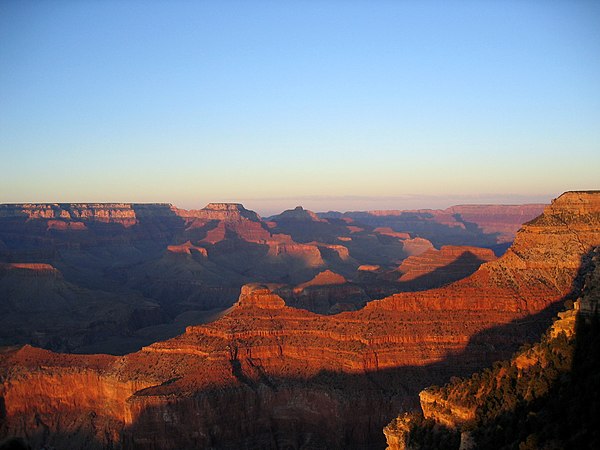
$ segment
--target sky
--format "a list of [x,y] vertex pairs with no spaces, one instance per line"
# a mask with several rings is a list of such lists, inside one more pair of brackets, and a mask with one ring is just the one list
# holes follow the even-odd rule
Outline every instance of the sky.
[[266,216],[299,205],[320,211],[443,207],[460,203],[511,203],[546,202],[567,190],[600,189],[600,2],[590,1],[214,1],[5,1],[0,2],[0,202],[168,202],[184,208],[200,208],[210,201],[236,201]]

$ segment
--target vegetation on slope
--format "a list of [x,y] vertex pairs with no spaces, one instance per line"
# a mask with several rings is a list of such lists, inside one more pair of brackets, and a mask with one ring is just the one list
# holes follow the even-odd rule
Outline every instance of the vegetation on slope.
[[[428,397],[438,400],[427,406],[426,416],[435,419],[411,418],[409,441],[411,449],[457,448],[456,439],[459,430],[452,431],[441,426],[436,418],[447,417],[453,407],[472,412],[472,418],[457,418],[460,430],[468,432],[475,448],[528,450],[581,449],[600,448],[600,390],[600,361],[597,357],[600,352],[600,320],[596,314],[588,317],[577,316],[574,334],[568,337],[564,332],[549,330],[538,344],[524,346],[510,361],[497,362],[491,367],[464,379],[454,378],[445,386],[427,388]],[[598,275],[600,271],[597,267],[594,276],[589,276],[585,295],[597,303]]]

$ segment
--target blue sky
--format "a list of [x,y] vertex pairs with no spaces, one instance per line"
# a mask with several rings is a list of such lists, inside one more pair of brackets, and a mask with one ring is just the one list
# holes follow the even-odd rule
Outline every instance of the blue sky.
[[221,1],[126,1],[52,2],[3,1],[0,5],[0,202],[83,201],[165,201],[189,208],[203,207],[208,201],[243,201],[246,206],[266,214],[299,204],[319,210],[441,207],[456,203],[545,201],[569,189],[600,189],[600,2],[571,1],[455,2],[315,1]]

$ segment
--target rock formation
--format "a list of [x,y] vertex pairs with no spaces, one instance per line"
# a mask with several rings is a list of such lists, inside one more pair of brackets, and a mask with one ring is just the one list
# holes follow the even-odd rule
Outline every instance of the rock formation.
[[326,270],[318,274],[312,279],[308,281],[297,286],[294,290],[296,292],[301,292],[307,288],[313,286],[336,285],[343,284],[348,281],[341,275],[335,273],[330,270]]
[[324,316],[286,306],[282,298],[263,285],[245,286],[235,307],[214,323],[188,327],[182,336],[150,345],[123,357],[62,355],[27,347],[6,351],[0,356],[1,390],[4,406],[2,432],[4,436],[22,435],[37,443],[75,449],[74,443],[86,438],[90,448],[120,444],[127,448],[241,448],[312,447],[345,448],[384,444],[381,429],[422,388],[455,374],[466,373],[507,355],[548,323],[549,309],[570,292],[582,257],[594,246],[600,245],[600,193],[573,192],[562,195],[537,219],[523,226],[511,250],[498,260],[486,263],[470,277],[436,290],[397,294],[368,304],[361,310]]
[[322,314],[335,314],[344,311],[349,311],[358,309],[364,305],[370,299],[363,288],[359,285],[349,282],[341,275],[330,270],[326,270],[318,274],[310,280],[300,284],[292,289],[286,286],[280,286],[275,290],[285,298],[288,305],[297,308],[304,309]]
[[[206,312],[230,307],[236,300],[242,285],[253,282],[286,284],[286,289],[277,289],[291,305],[327,314],[360,308],[364,303],[411,287],[385,276],[407,258],[433,249],[433,244],[418,233],[444,222],[443,231],[454,222],[449,212],[439,224],[425,212],[399,215],[403,219],[392,227],[375,227],[350,217],[323,218],[300,207],[283,213],[266,222],[256,213],[234,203],[212,203],[199,210],[183,210],[169,204],[91,203],[0,204],[0,264],[49,264],[59,272],[69,291],[80,289],[87,305],[85,322],[91,324],[95,315],[103,316],[105,310],[124,311],[118,322],[127,322],[129,313],[122,310],[120,297],[139,303],[135,321],[141,330],[125,327],[123,332],[103,320],[96,323],[94,330],[81,330],[81,336],[77,337],[60,332],[60,323],[79,320],[52,287],[37,280],[38,290],[33,290],[13,274],[0,278],[0,284],[11,284],[1,292],[14,299],[29,297],[57,313],[55,305],[65,306],[54,328],[45,327],[43,337],[35,338],[34,324],[44,320],[44,307],[30,311],[31,321],[19,324],[19,332],[7,331],[13,337],[3,343],[29,343],[57,350],[85,351],[100,350],[116,353],[138,348],[151,337],[164,339],[163,329],[181,330]],[[464,223],[450,228],[463,231],[450,239],[481,240],[487,242],[501,232],[500,228],[520,217],[515,213],[502,222],[503,207],[478,209],[470,207],[474,220],[484,221],[487,210],[495,217],[488,218],[486,232]],[[296,297],[290,293],[293,287],[326,270],[330,270],[350,281],[344,285],[313,288]],[[436,286],[441,282],[432,279],[421,279],[419,290]],[[360,266],[380,266],[377,272],[358,270]],[[447,244],[443,233],[437,237],[438,243]],[[398,230],[399,224],[409,224],[412,229]],[[148,300],[155,305],[152,314],[147,304]],[[17,325],[9,322],[7,330]]]
[[600,442],[595,415],[589,411],[597,410],[600,400],[596,387],[599,364],[597,356],[600,344],[600,329],[598,325],[598,304],[600,300],[600,247],[596,247],[584,259],[580,270],[582,282],[579,296],[552,324],[537,343],[525,346],[508,361],[495,362],[493,366],[464,379],[454,378],[447,385],[429,387],[419,393],[422,416],[415,413],[403,413],[384,428],[389,450],[404,450],[422,448],[425,442],[439,439],[441,434],[454,436],[454,444],[443,447],[449,449],[490,448],[596,448]]
[[476,271],[482,263],[492,261],[497,258],[490,249],[462,246],[444,246],[439,250],[431,249],[417,256],[411,256],[404,260],[397,270],[400,275],[398,281],[403,284],[402,289],[415,290],[440,286],[462,279]]

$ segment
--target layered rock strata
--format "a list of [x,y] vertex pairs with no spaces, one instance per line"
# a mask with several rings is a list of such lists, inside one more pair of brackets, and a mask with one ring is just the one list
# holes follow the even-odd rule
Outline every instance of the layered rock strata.
[[493,367],[463,379],[455,378],[442,387],[432,386],[419,393],[422,416],[417,413],[403,413],[384,428],[389,450],[405,450],[421,448],[425,440],[440,439],[440,429],[460,437],[460,441],[444,448],[460,449],[489,448],[491,443],[497,448],[538,446],[542,448],[596,448],[598,440],[594,419],[589,417],[589,411],[598,408],[598,396],[595,392],[598,342],[598,303],[600,299],[600,246],[589,253],[581,268],[583,282],[579,296],[570,308],[560,314],[537,343],[524,347],[509,360],[496,362]]
[[[6,352],[1,358],[2,387],[0,392],[4,402],[3,435],[22,435],[27,424],[28,436],[43,443],[68,447],[64,435],[85,436],[101,446],[119,444],[129,448],[245,448],[310,447],[348,448],[382,444],[381,428],[420,388],[456,373],[469,371],[506,355],[545,324],[543,312],[570,292],[582,258],[592,247],[600,244],[600,193],[574,192],[561,195],[539,218],[523,226],[511,250],[502,258],[485,264],[471,277],[440,289],[395,295],[369,304],[359,311],[323,316],[285,306],[284,301],[265,286],[246,286],[237,305],[221,319],[206,325],[188,327],[182,336],[148,346],[126,357],[84,356],[76,358],[27,348]],[[85,386],[95,386],[90,393]]]
[[412,289],[427,288],[441,285],[464,278],[476,271],[482,263],[497,259],[492,250],[483,248],[462,246],[444,246],[439,250],[431,249],[417,256],[411,256],[404,260],[397,270],[400,275],[397,280],[403,284],[404,288],[408,287]]

